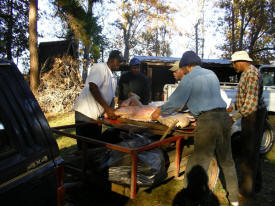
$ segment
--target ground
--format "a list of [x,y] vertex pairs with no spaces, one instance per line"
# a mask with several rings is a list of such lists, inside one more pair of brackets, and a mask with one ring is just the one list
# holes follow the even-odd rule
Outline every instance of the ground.
[[[90,205],[93,206],[170,206],[177,192],[181,190],[183,186],[182,181],[177,181],[172,179],[155,188],[148,191],[139,192],[134,200],[131,200],[123,196],[108,191],[102,187],[94,186],[93,183],[89,183],[85,184],[81,183],[81,176],[75,173],[74,174],[70,171],[66,170],[65,178],[66,186],[68,186],[66,194],[66,206]],[[260,206],[270,206],[275,205],[275,145],[272,149],[265,157],[263,165],[263,190],[256,196],[255,205]],[[57,140],[61,153],[65,161],[79,161],[74,159],[75,157],[76,145],[76,141],[73,139],[65,137],[55,136]],[[47,118],[51,127],[75,123],[73,113],[67,113],[67,114],[56,116],[53,115],[47,116]],[[225,191],[220,181],[219,180],[213,193],[218,197],[220,204],[224,206],[228,204],[225,197]],[[272,124],[275,128],[275,114],[269,117]],[[73,130],[69,130],[66,132],[74,132]],[[69,183],[74,182],[74,185]]]

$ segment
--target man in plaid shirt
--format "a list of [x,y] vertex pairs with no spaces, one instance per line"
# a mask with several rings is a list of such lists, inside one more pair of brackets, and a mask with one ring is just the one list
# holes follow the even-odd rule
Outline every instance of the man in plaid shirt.
[[232,117],[232,122],[242,117],[241,124],[242,124],[241,141],[241,145],[242,151],[240,151],[240,173],[241,177],[240,186],[240,191],[241,195],[248,198],[253,197],[255,192],[259,192],[261,188],[262,182],[261,161],[259,151],[264,129],[264,122],[266,115],[266,108],[262,97],[263,87],[263,83],[261,75],[258,69],[251,64],[252,60],[245,51],[238,51],[233,54],[231,60],[237,72],[242,72],[238,87],[236,98],[236,102],[231,105],[228,109],[229,114],[232,110],[236,110]]

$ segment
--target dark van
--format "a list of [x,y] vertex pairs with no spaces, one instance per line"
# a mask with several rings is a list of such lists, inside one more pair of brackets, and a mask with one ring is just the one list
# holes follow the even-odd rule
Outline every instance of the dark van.
[[0,60],[0,205],[15,205],[40,206],[63,205],[65,192],[63,183],[64,175],[63,160],[59,155],[59,151],[58,146],[46,119],[39,105],[27,84],[15,64],[4,60]]

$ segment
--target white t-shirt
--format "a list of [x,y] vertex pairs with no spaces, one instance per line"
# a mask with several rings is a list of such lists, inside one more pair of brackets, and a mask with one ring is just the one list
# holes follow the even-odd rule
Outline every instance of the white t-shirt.
[[103,108],[94,98],[89,88],[89,83],[92,82],[97,85],[100,93],[101,93],[102,97],[106,102],[109,106],[111,104],[112,100],[115,96],[116,87],[117,85],[117,81],[116,76],[112,73],[110,69],[107,65],[106,63],[97,63],[92,66],[88,74],[85,84],[85,86],[82,91],[78,98],[75,101],[73,109],[93,119],[96,119],[104,113],[104,109]]

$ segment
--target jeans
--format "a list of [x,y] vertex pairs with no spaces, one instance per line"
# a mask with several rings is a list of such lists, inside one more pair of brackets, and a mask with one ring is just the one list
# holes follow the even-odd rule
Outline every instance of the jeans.
[[261,189],[262,179],[262,175],[260,155],[260,147],[264,130],[264,124],[266,116],[266,109],[259,109],[258,111],[254,112],[248,116],[243,118],[241,124],[242,124],[242,128],[240,144],[241,145],[240,160],[240,174],[241,178],[240,185],[240,190],[241,194],[246,195],[244,196],[254,195],[255,191],[259,191]]
[[[101,132],[102,126],[98,126],[97,124],[90,124],[86,125],[82,125],[76,126],[76,135],[84,136],[85,137],[96,138],[96,139],[100,138],[101,134]],[[82,113],[75,111],[75,122],[76,124],[88,122],[92,121],[93,119],[90,118],[85,115],[82,114]],[[80,140],[77,140],[77,144],[78,150],[81,150],[82,145]],[[88,147],[92,147],[91,145]]]
[[[226,188],[229,194],[228,198],[230,202],[238,201],[238,182],[236,172],[235,164],[232,157],[231,146],[231,129],[230,118],[225,109],[221,108],[217,108],[200,114],[197,120],[197,127],[195,128],[194,143],[194,152],[187,163],[186,174],[188,174],[194,166],[198,165],[203,167],[205,171],[207,171],[211,160],[215,154],[218,162],[221,168],[224,175],[225,179]],[[188,181],[185,174],[184,182],[184,186],[187,186]]]

